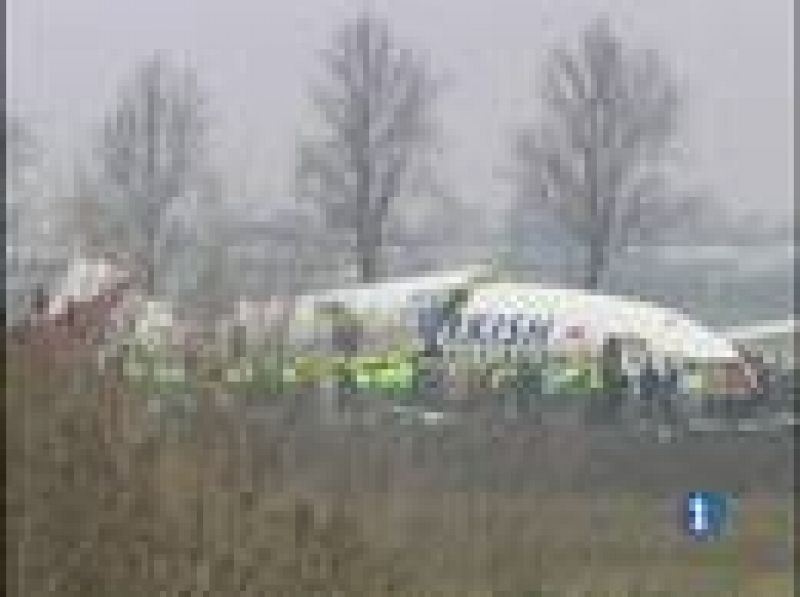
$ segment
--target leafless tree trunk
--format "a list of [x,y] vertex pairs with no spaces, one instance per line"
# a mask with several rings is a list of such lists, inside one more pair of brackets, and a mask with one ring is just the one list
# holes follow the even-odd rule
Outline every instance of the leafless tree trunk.
[[125,202],[124,210],[131,232],[131,242],[144,270],[146,291],[151,295],[155,293],[159,250],[164,216],[174,201],[186,193],[201,165],[207,121],[204,116],[204,99],[198,87],[193,69],[173,67],[162,53],[157,53],[137,67],[131,80],[122,87],[117,106],[109,113],[104,126],[102,143],[98,150],[102,166],[102,181]]
[[13,114],[5,116],[2,132],[7,145],[5,198],[6,202],[6,257],[4,263],[7,286],[7,303],[6,314],[10,324],[24,323],[31,315],[38,289],[48,293],[61,275],[65,272],[67,263],[64,221],[65,214],[51,192],[47,188],[46,144],[38,136],[28,120]]
[[354,235],[356,256],[360,281],[368,283],[380,277],[380,249],[383,243],[384,224],[390,204],[403,193],[430,182],[425,150],[432,146],[430,109],[440,87],[429,75],[425,63],[406,50],[396,46],[387,23],[368,14],[362,14],[343,28],[337,36],[335,47],[321,55],[332,79],[329,86],[317,90],[313,98],[329,133],[327,138],[302,144],[298,174],[301,191],[324,201],[326,219],[331,226],[348,230]]
[[30,266],[31,262],[28,249],[36,246],[38,239],[33,233],[35,229],[32,225],[35,218],[30,205],[32,197],[31,179],[38,175],[40,147],[28,125],[21,119],[12,115],[4,115],[3,130],[3,140],[8,153],[3,165],[6,183],[4,194],[6,206],[7,241],[8,245],[4,265],[9,286],[7,312],[9,323],[23,322],[31,312],[31,291],[35,289],[36,281]]
[[598,288],[614,252],[630,244],[634,231],[642,238],[666,227],[693,205],[668,189],[666,167],[677,125],[679,102],[677,87],[669,71],[656,52],[629,49],[613,34],[606,18],[600,18],[586,28],[577,51],[560,48],[553,51],[545,65],[542,101],[544,112],[542,124],[520,133],[516,149],[520,167],[518,180],[521,199],[535,201],[587,247],[587,256],[584,284],[591,289]]

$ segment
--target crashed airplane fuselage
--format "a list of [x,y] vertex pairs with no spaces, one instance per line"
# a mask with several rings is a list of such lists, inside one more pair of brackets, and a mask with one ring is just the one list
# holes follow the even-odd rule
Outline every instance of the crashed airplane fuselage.
[[485,274],[468,271],[339,290],[303,298],[299,300],[291,337],[296,345],[334,348],[329,327],[321,322],[319,305],[335,304],[357,318],[361,336],[359,352],[378,352],[401,348],[421,354],[434,353],[456,377],[465,369],[514,367],[523,361],[555,364],[556,369],[586,368],[589,389],[603,389],[603,361],[610,345],[619,347],[618,366],[627,379],[639,379],[646,367],[658,378],[674,377],[673,392],[717,394],[727,396],[750,396],[757,391],[758,376],[736,346],[726,338],[677,311],[641,301],[540,284],[498,283]]

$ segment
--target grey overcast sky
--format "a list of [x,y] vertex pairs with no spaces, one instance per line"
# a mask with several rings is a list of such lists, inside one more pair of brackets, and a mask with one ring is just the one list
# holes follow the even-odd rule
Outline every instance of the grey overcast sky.
[[266,196],[290,194],[296,134],[308,124],[306,89],[318,72],[315,51],[327,45],[332,31],[362,6],[371,5],[392,21],[397,38],[430,54],[432,69],[452,77],[452,87],[439,104],[444,130],[444,173],[453,192],[473,202],[494,201],[508,195],[508,189],[494,178],[493,170],[505,164],[513,128],[531,118],[536,69],[546,48],[561,42],[572,43],[590,18],[608,12],[618,32],[632,44],[660,48],[689,90],[684,138],[693,158],[689,175],[693,183],[704,186],[740,213],[767,209],[774,217],[784,217],[792,207],[793,53],[793,4],[791,0],[428,0],[379,1],[307,0],[12,0],[8,4],[8,98],[11,109],[32,119],[49,149],[51,159],[67,173],[77,147],[84,152],[104,110],[113,100],[117,84],[137,59],[159,48],[187,54],[197,67],[218,114],[217,160],[232,180],[247,174],[246,182],[232,192]]

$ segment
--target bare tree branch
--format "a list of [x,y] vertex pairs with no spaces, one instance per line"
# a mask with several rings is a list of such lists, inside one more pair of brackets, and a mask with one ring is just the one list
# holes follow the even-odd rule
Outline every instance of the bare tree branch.
[[[563,227],[587,244],[588,256],[585,284],[593,289],[597,286],[615,248],[628,242],[633,228],[644,229],[657,223],[664,226],[677,224],[665,198],[670,195],[663,165],[676,130],[679,104],[677,89],[669,71],[656,52],[626,48],[613,33],[607,19],[601,18],[590,24],[583,34],[577,49],[558,48],[551,52],[545,65],[542,99],[545,112],[540,125],[523,131],[517,140],[516,155],[520,168],[517,177],[520,197],[555,215]],[[653,216],[651,223],[645,226],[645,217],[664,211],[664,217]]]
[[96,152],[102,167],[101,183],[110,194],[125,202],[125,218],[132,231],[131,240],[137,246],[130,248],[144,264],[147,274],[149,294],[154,292],[159,246],[163,220],[173,202],[183,196],[202,168],[207,123],[204,110],[205,102],[192,69],[172,66],[161,52],[138,64],[131,78],[121,87],[118,103],[109,113],[104,124],[102,141]]
[[379,256],[389,204],[400,196],[414,181],[419,183],[420,157],[430,149],[432,139],[429,109],[439,91],[436,82],[430,77],[424,64],[409,51],[398,47],[391,34],[388,23],[369,14],[362,14],[344,26],[335,37],[334,47],[320,54],[330,77],[328,85],[313,89],[313,101],[328,131],[327,137],[301,144],[297,183],[306,194],[314,194],[326,212],[329,223],[353,232],[361,280],[371,282],[378,276]]

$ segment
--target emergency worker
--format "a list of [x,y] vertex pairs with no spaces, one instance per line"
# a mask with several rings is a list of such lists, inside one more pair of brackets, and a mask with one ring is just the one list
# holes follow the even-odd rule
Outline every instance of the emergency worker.
[[603,344],[601,356],[601,367],[602,371],[603,389],[611,415],[618,415],[624,399],[625,386],[626,386],[623,370],[622,353],[622,344],[620,339],[614,336],[610,336]]
[[[358,319],[340,301],[333,301],[322,306],[321,312],[328,317],[330,324],[331,358],[341,358],[348,362],[357,354],[362,334],[362,328]],[[334,382],[333,395],[329,396],[330,406],[334,412],[340,412],[350,404],[350,399],[354,389],[354,382],[347,367],[345,373],[337,372]]]

